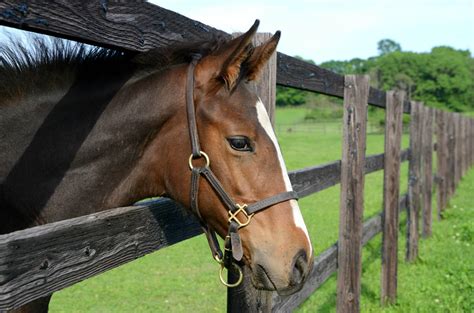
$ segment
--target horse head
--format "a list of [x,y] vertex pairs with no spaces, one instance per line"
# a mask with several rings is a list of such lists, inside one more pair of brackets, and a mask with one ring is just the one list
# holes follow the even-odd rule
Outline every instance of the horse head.
[[[234,259],[241,260],[251,268],[253,285],[258,288],[283,292],[292,292],[301,287],[311,268],[313,255],[310,239],[297,202],[292,196],[292,188],[280,149],[267,112],[262,102],[256,94],[252,84],[270,57],[275,52],[280,36],[279,31],[267,42],[255,48],[251,42],[258,26],[258,21],[248,32],[224,44],[215,51],[201,58],[195,58],[191,65],[181,67],[181,80],[184,84],[183,91],[170,96],[180,103],[181,110],[165,123],[153,145],[155,162],[162,169],[159,175],[166,195],[193,209],[210,232],[216,231],[222,238],[229,236],[229,228],[233,221],[237,221],[237,243],[232,242],[231,247],[240,251],[234,251]],[[238,209],[271,198],[265,207],[252,214]],[[209,174],[198,171],[193,179],[190,168],[209,169],[214,179],[198,179]],[[235,210],[226,205],[226,199],[236,205]],[[188,131],[193,128],[194,120],[196,125],[195,130]],[[274,198],[283,194],[276,202]]]

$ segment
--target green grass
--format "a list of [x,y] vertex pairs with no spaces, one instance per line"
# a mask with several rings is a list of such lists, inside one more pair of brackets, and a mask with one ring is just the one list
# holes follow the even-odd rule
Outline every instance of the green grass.
[[[199,236],[157,252],[54,294],[50,307],[53,312],[225,312],[226,290],[218,281],[217,266],[211,258],[207,242],[203,236]],[[474,189],[474,171],[464,179],[457,195],[451,202],[453,207],[447,211],[445,220],[434,223],[434,237],[420,242],[420,260],[411,266],[403,262],[404,238],[400,237],[399,298],[397,305],[387,308],[386,312],[460,312],[473,307],[468,297],[473,294],[473,222],[472,196]],[[339,128],[332,124],[317,128],[312,131],[290,131],[281,127],[277,132],[285,159],[290,170],[341,159],[341,137]],[[320,253],[337,240],[339,196],[339,186],[335,186],[317,194],[301,199],[300,204],[316,253]],[[362,312],[379,312],[380,240],[379,235],[363,249]],[[302,312],[333,312],[335,308],[335,278],[333,277],[298,309]],[[365,203],[364,217],[368,218],[381,210],[382,202],[383,172],[377,172],[366,176]],[[305,116],[304,109],[285,108],[276,112],[278,124],[295,124]],[[383,134],[369,134],[367,140],[367,154],[383,153]],[[406,192],[407,172],[407,162],[401,168],[401,192]],[[408,140],[404,135],[403,146],[407,148]]]

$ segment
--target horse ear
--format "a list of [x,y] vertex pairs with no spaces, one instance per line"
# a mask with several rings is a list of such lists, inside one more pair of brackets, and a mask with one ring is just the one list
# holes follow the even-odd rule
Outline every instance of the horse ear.
[[234,88],[239,79],[242,64],[248,59],[253,48],[251,41],[256,32],[259,25],[259,20],[256,20],[250,29],[242,35],[230,41],[217,52],[216,55],[220,69],[218,72],[218,78],[221,79],[229,90]]
[[259,76],[261,71],[270,58],[276,50],[279,40],[280,40],[281,32],[277,31],[267,42],[255,48],[252,54],[246,62],[247,70],[246,77],[248,81],[256,80]]

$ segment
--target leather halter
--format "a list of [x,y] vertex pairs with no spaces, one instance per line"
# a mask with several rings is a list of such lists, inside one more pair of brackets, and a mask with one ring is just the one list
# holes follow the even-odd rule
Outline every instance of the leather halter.
[[[194,98],[194,73],[195,67],[201,57],[200,55],[194,55],[187,71],[186,92],[186,106],[189,132],[191,143],[192,153],[189,159],[189,167],[191,171],[191,179],[190,198],[191,208],[198,216],[203,230],[206,235],[211,251],[215,260],[221,264],[220,277],[222,283],[230,288],[239,285],[242,279],[242,274],[240,268],[233,262],[242,260],[243,252],[240,236],[238,232],[239,228],[247,226],[250,222],[253,215],[276,204],[293,199],[298,199],[297,193],[293,191],[283,192],[256,202],[251,204],[237,204],[225,190],[220,182],[209,167],[210,163],[209,157],[205,152],[201,151],[196,121]],[[228,220],[229,224],[227,236],[225,238],[224,247],[225,253],[220,249],[215,230],[208,224],[203,219],[200,213],[198,202],[199,186],[199,180],[202,175],[205,178],[219,197],[223,204],[227,207],[229,216]],[[227,283],[222,276],[223,267],[229,269],[232,265],[239,270],[240,277],[237,283],[233,284]],[[204,158],[207,163],[203,166],[193,166],[193,160]],[[244,216],[244,221],[239,220],[238,215]]]

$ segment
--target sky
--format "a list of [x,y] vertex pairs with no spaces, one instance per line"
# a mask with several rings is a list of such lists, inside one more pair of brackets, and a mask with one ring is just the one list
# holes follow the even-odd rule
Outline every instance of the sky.
[[[259,31],[273,33],[278,30],[283,31],[278,50],[293,56],[297,55],[319,63],[331,60],[349,60],[353,58],[366,58],[378,55],[377,42],[382,39],[391,39],[399,43],[404,51],[428,52],[435,46],[446,45],[459,49],[474,51],[474,0],[294,0],[241,0],[237,1],[193,0],[150,0],[155,4],[229,33],[246,31],[257,18],[261,21]],[[0,28],[0,40],[3,40]]]
[[319,63],[330,60],[348,60],[354,58],[366,58],[377,55],[377,41],[388,38],[400,43],[403,51],[428,52],[435,46],[446,45],[459,49],[474,51],[474,0],[309,0],[247,0],[231,1],[191,0],[153,0],[152,2],[160,6],[229,33],[246,31],[257,18],[261,21],[259,31],[268,32],[283,31],[278,50],[291,56],[298,55]]

